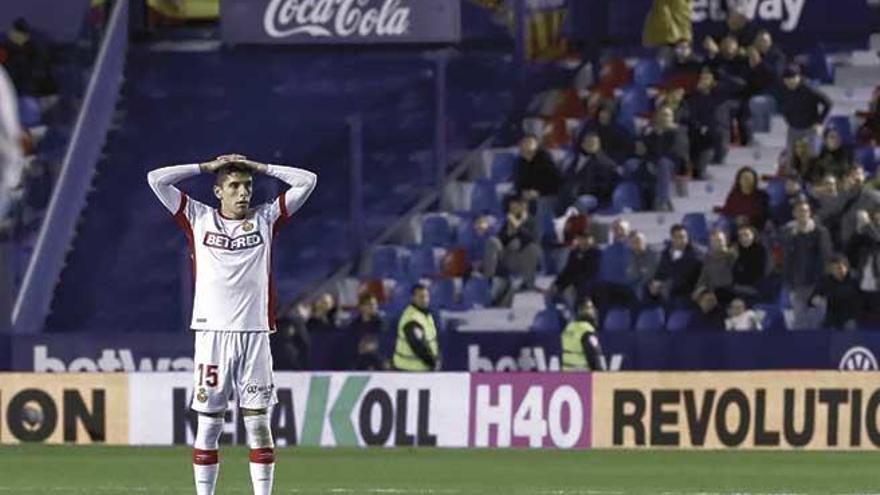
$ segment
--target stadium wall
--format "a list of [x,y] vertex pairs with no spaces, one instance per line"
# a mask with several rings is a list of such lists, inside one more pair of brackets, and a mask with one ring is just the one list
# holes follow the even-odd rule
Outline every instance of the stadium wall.
[[[340,446],[607,449],[665,449],[870,450],[880,447],[880,372],[787,372],[517,373],[277,373],[275,386],[279,401],[272,413],[271,423],[279,446]],[[192,443],[196,420],[188,408],[195,392],[190,372],[161,373],[37,374],[0,373],[0,444],[27,442],[140,445],[186,445]],[[243,445],[245,438],[242,420],[230,407],[221,443]]]

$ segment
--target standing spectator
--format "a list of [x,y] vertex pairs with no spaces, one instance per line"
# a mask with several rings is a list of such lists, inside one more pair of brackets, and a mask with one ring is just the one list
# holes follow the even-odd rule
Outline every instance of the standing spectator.
[[315,300],[312,306],[310,317],[308,319],[306,325],[310,335],[326,334],[338,330],[337,319],[337,311],[335,299],[330,293],[324,293]]
[[657,163],[664,158],[670,160],[676,168],[674,172],[680,175],[691,173],[690,154],[690,146],[686,128],[677,124],[674,117],[674,111],[668,107],[661,107],[655,113],[652,126],[648,128],[643,138],[648,149],[648,156]]
[[732,96],[726,87],[718,82],[713,71],[707,66],[700,71],[696,89],[688,99],[688,106],[690,113],[689,142],[690,146],[690,158],[693,164],[693,177],[701,180],[709,163],[723,163],[728,152],[729,130],[729,102]]
[[751,45],[759,33],[759,29],[756,24],[747,17],[741,9],[732,6],[728,14],[726,22],[727,31],[726,36],[733,36],[740,46],[745,46]]
[[699,254],[690,242],[687,230],[681,224],[676,224],[670,230],[671,241],[661,255],[657,269],[648,285],[648,294],[651,299],[663,301],[670,307],[688,307],[702,268],[702,262]]
[[847,245],[856,230],[859,210],[870,211],[880,208],[880,193],[866,186],[864,169],[859,166],[853,166],[840,182],[840,190],[836,200],[836,205],[823,219],[824,224],[831,232],[835,245],[842,248]]
[[788,159],[787,164],[787,168],[784,175],[803,181],[807,184],[812,184],[824,177],[827,173],[821,165],[817,162],[815,154],[808,140],[802,138],[795,141],[793,149],[791,153],[787,153]]
[[767,250],[759,240],[755,228],[749,225],[740,225],[737,230],[737,241],[734,248],[737,254],[733,267],[733,276],[734,292],[738,296],[754,300],[760,293],[761,287],[768,270],[768,255]]
[[725,232],[716,229],[710,233],[710,246],[703,259],[702,269],[696,285],[694,296],[696,301],[699,295],[706,291],[712,291],[723,306],[732,299],[733,291],[733,271],[737,253],[728,246]]
[[564,200],[561,206],[566,207],[572,204],[581,195],[591,195],[595,197],[602,208],[610,204],[614,190],[619,181],[619,176],[616,163],[602,150],[602,143],[596,130],[589,130],[585,135],[578,153],[565,172],[564,179],[563,195]]
[[296,306],[294,310],[279,319],[277,323],[277,331],[270,339],[271,350],[276,370],[304,370],[308,368],[310,340],[306,324],[311,309],[306,305],[301,303]]
[[822,147],[816,161],[816,167],[821,170],[824,174],[831,174],[840,179],[853,167],[853,152],[851,148],[843,143],[840,135],[837,129],[830,128],[825,130]]
[[811,301],[812,305],[825,305],[825,319],[822,324],[823,328],[837,330],[855,330],[857,326],[857,319],[861,306],[861,295],[857,281],[850,272],[847,258],[841,255],[836,255],[831,258],[828,268],[828,274],[821,279],[816,288]]
[[604,371],[605,369],[601,346],[596,335],[597,319],[597,311],[591,300],[587,297],[577,308],[576,318],[565,327],[561,336],[560,346],[562,351],[562,370],[567,372],[572,371]]
[[802,79],[800,67],[793,63],[785,68],[782,75],[783,83],[776,95],[780,111],[789,127],[787,137],[787,149],[789,153],[793,153],[794,143],[800,139],[806,139],[812,149],[816,150],[820,129],[832,108],[832,102],[824,93],[807,85]]
[[774,43],[771,33],[765,29],[760,29],[752,44],[760,56],[764,64],[771,68],[773,73],[777,78],[781,77],[782,72],[786,61],[786,56]]
[[582,143],[587,132],[594,131],[599,137],[603,151],[616,163],[620,163],[632,153],[633,145],[633,140],[628,131],[616,121],[615,103],[607,101],[600,106],[596,121],[587,121],[582,132],[579,134],[577,143]]
[[715,332],[724,331],[725,327],[725,314],[723,309],[719,304],[718,298],[714,292],[705,288],[704,290],[698,291],[695,297],[698,309],[696,313],[691,319],[688,326],[691,330],[703,332]]
[[437,329],[432,315],[430,311],[430,293],[424,285],[417,284],[413,287],[411,302],[404,311],[398,323],[397,341],[392,362],[393,369],[401,371],[423,372],[439,370],[441,365]]
[[563,294],[571,287],[574,292],[573,301],[581,301],[588,296],[595,283],[601,257],[601,251],[596,247],[594,237],[587,233],[578,233],[574,238],[574,242],[569,252],[565,267],[559,274],[551,287],[551,291],[556,294]]
[[497,237],[490,238],[486,245],[483,266],[484,275],[491,278],[495,276],[498,271],[499,266],[508,274],[517,275],[523,278],[523,288],[529,288],[534,287],[535,277],[541,255],[536,221],[529,215],[527,203],[521,198],[514,198],[509,203],[506,220]]
[[869,213],[863,210],[857,213],[856,233],[852,236],[846,247],[847,257],[859,283],[859,287],[862,293],[865,313],[874,316],[880,313],[880,209]]
[[25,19],[19,17],[14,22],[5,39],[0,45],[0,49],[6,52],[6,59],[4,64],[19,94],[38,97],[52,96],[58,93],[57,85],[52,75],[50,54],[40,41],[36,40],[29,25]]
[[515,171],[515,190],[518,195],[531,201],[542,197],[557,196],[561,185],[561,176],[549,153],[541,147],[538,139],[533,135],[527,135],[520,141],[520,154],[517,160]]
[[735,298],[730,303],[728,309],[728,317],[725,321],[725,329],[729,331],[749,331],[762,330],[762,325],[761,316],[755,311],[747,308],[744,300],[740,298]]
[[734,221],[736,225],[750,225],[759,230],[763,230],[768,219],[769,207],[769,197],[766,192],[758,188],[758,177],[756,171],[750,167],[742,167],[738,171],[733,185],[722,208],[719,212]]
[[358,313],[350,322],[348,326],[350,336],[356,344],[356,352],[352,370],[379,370],[386,369],[387,365],[380,353],[380,340],[385,331],[385,324],[379,311],[377,298],[371,294],[362,294],[358,300]]
[[647,47],[660,47],[672,45],[683,40],[688,41],[693,40],[692,11],[692,0],[654,0],[645,22],[643,33],[643,44]]
[[811,328],[815,323],[808,305],[821,271],[815,268],[823,266],[832,254],[831,240],[827,229],[813,219],[810,206],[805,200],[794,204],[793,213],[794,220],[786,225],[783,237],[784,258],[783,269],[783,282],[789,294],[794,316],[793,329]]
[[693,88],[703,63],[703,59],[694,53],[691,40],[680,40],[675,46],[670,60],[666,63],[667,67],[666,74],[666,85],[670,85],[682,87],[689,91]]
[[642,232],[633,231],[629,237],[629,245],[631,253],[630,260],[626,270],[626,276],[631,289],[640,301],[644,299],[646,287],[651,280],[657,268],[659,261],[659,255],[647,245],[646,237]]

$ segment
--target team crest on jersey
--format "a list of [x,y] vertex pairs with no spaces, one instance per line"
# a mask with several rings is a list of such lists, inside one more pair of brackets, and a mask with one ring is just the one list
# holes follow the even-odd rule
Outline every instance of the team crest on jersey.
[[242,225],[242,229],[246,232],[251,232],[254,228],[254,224],[248,221],[245,221]]
[[260,233],[256,232],[233,238],[223,234],[208,232],[204,236],[203,244],[208,247],[218,248],[230,251],[237,251],[252,248],[263,244],[263,239]]
[[196,398],[199,402],[203,403],[207,402],[208,398],[207,393],[205,388],[200,388],[196,396]]

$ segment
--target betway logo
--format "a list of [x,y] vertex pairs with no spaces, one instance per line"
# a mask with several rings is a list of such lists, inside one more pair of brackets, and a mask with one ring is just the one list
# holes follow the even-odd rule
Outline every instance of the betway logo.
[[114,372],[118,371],[135,372],[193,371],[193,360],[188,357],[171,358],[167,357],[160,357],[155,360],[148,358],[141,358],[136,367],[134,358],[131,349],[103,349],[100,357],[94,360],[87,357],[76,357],[66,364],[62,359],[49,356],[47,345],[35,345],[33,356],[33,372]]
[[[472,343],[468,348],[468,371],[475,372],[542,371],[559,371],[561,367],[559,356],[551,356],[548,361],[545,351],[542,347],[525,347],[520,349],[520,354],[518,358],[510,356],[500,356],[495,363],[488,357],[480,355],[480,346]],[[611,356],[610,362],[606,360],[605,356],[601,357],[606,370],[615,371],[622,369],[623,355],[615,354]]]
[[401,6],[404,0],[271,0],[264,14],[264,29],[269,36],[276,38],[283,38],[299,34],[305,34],[316,37],[385,36],[400,36],[406,34],[410,25],[410,8]]
[[[782,31],[787,32],[794,31],[799,25],[805,5],[807,0],[735,0],[730,2],[737,7],[747,18],[773,22],[778,22]],[[726,6],[729,0],[693,0],[692,20],[696,23],[700,23],[709,20],[716,22],[724,21],[727,17],[728,12]]]

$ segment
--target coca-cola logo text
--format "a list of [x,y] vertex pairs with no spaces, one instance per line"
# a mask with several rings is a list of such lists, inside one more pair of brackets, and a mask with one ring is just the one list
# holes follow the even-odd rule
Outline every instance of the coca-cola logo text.
[[409,30],[411,9],[402,5],[404,0],[271,0],[264,15],[264,27],[267,34],[274,38],[283,38],[301,34],[317,37],[386,36],[390,37],[405,35]]

